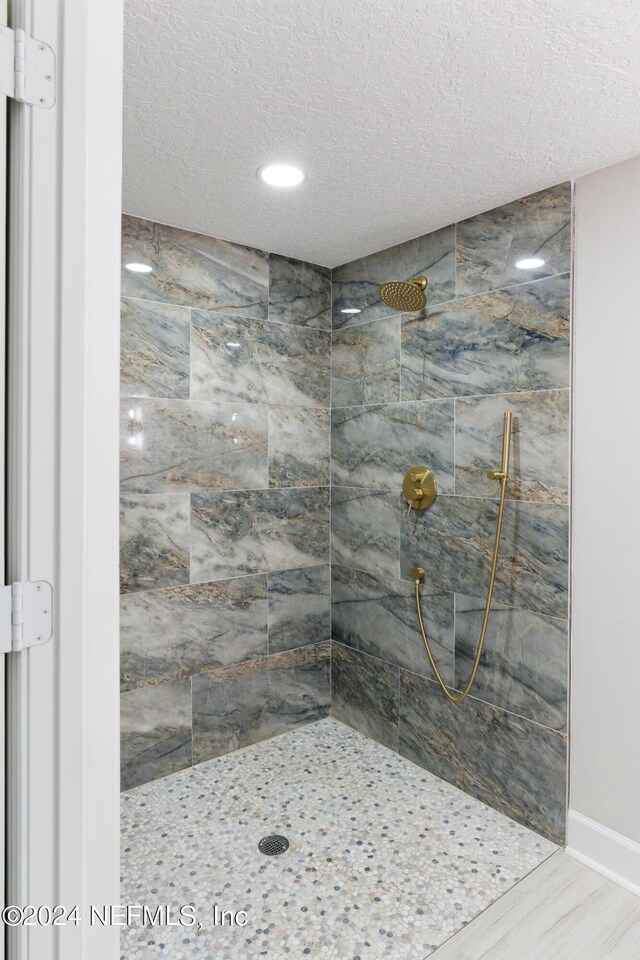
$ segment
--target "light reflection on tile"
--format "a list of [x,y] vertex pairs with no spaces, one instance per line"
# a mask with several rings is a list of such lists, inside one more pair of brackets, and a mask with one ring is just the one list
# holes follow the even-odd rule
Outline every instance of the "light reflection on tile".
[[[571,183],[564,183],[525,197],[466,220],[457,225],[457,296],[463,297],[548,276],[567,272],[570,268],[571,244]],[[518,268],[517,263],[533,258],[543,261],[538,266],[526,269]]]
[[[124,215],[122,243],[122,291],[124,296],[179,304],[259,319],[266,317],[268,293],[268,254],[249,247]],[[130,272],[125,265],[131,262],[140,262],[153,267],[149,273]]]
[[402,400],[412,400],[569,387],[569,275],[564,275],[437,306],[429,307],[424,316],[403,318],[402,335]]
[[120,465],[121,491],[129,493],[185,492],[263,487],[267,485],[268,407],[258,404],[209,403],[153,399],[137,400],[125,399],[121,405],[121,448]]
[[162,777],[190,766],[192,754],[191,733],[191,702],[190,681],[186,679],[128,691],[121,694],[121,781],[123,790]]
[[[335,268],[332,275],[333,307],[333,328],[358,325],[364,322],[394,315],[393,311],[378,296],[378,286],[388,280],[408,280],[418,275],[427,275],[429,284],[427,293],[430,304],[445,302],[455,296],[455,230],[453,226],[449,226]],[[354,315],[346,315],[341,312],[344,308],[359,308],[361,312]]]
[[271,254],[269,258],[270,269],[269,290],[269,320],[317,328],[327,330],[331,330],[331,269],[282,256]]
[[192,397],[199,400],[237,402],[257,402],[312,407],[328,407],[330,396],[330,334],[323,331],[281,324],[248,320],[194,309],[192,317],[191,362],[191,385]]

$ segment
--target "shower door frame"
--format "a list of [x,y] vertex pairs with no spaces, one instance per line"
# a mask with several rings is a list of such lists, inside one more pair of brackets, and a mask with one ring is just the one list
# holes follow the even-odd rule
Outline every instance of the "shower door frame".
[[7,580],[45,580],[53,585],[54,634],[45,645],[7,655],[7,904],[76,908],[79,921],[57,926],[15,926],[6,930],[6,960],[117,960],[118,928],[91,926],[89,905],[117,903],[119,878],[118,763],[118,479],[119,281],[122,82],[122,3],[116,0],[13,0],[9,24],[51,45],[56,53],[56,105],[49,109],[10,103],[8,185]]

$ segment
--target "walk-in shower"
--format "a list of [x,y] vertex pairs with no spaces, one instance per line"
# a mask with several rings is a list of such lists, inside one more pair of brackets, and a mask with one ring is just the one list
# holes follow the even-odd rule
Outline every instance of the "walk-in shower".
[[[201,930],[129,927],[122,933],[123,960],[225,956],[230,960],[345,957],[378,960],[423,959],[557,848],[564,832],[566,727],[566,537],[568,388],[569,190],[566,185],[331,269],[130,216],[123,226],[121,524],[122,902],[194,904]],[[533,234],[550,238],[549,276],[505,275],[502,252]],[[242,918],[242,924],[216,924],[222,914]],[[125,269],[129,263],[146,264],[147,273]]]

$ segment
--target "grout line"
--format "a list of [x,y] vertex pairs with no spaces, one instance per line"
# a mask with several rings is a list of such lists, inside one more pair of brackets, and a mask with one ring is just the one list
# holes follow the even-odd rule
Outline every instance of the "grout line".
[[269,300],[264,301],[268,316],[262,317],[245,315],[239,312],[243,309],[242,305],[235,306],[229,305],[226,310],[220,309],[212,309],[198,305],[177,303],[173,302],[142,297],[136,297],[122,294],[120,298],[123,301],[145,303],[194,311],[195,310],[209,314],[215,317],[245,321],[272,324],[300,330],[326,334],[330,337],[332,332],[331,328],[318,327],[302,323],[295,323],[279,320],[273,320],[269,318]]
[[510,390],[495,392],[489,392],[481,394],[471,394],[431,397],[409,400],[389,401],[370,403],[363,403],[334,406],[332,410],[339,410],[366,407],[372,408],[393,406],[399,404],[408,405],[417,404],[451,402],[455,401],[462,402],[503,397],[513,397],[517,398],[531,394],[570,393],[570,386],[557,387],[521,390]]

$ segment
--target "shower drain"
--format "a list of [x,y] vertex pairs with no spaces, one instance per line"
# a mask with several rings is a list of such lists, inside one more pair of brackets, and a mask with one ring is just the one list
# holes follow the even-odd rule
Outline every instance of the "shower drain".
[[287,838],[281,835],[272,834],[265,837],[260,840],[258,847],[261,853],[268,856],[275,856],[283,853],[289,848],[289,842]]

